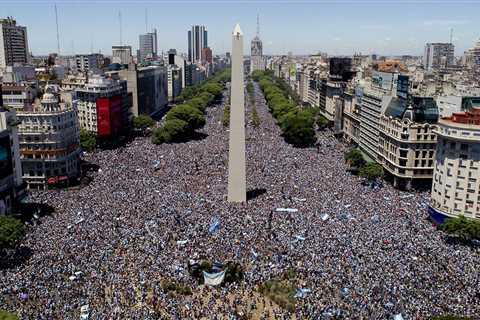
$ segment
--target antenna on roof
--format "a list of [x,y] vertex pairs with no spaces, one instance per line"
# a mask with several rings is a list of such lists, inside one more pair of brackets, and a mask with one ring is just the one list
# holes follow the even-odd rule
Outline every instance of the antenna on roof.
[[257,36],[259,36],[260,32],[260,25],[259,18],[259,14],[257,14]]
[[121,47],[123,45],[122,30],[122,18],[121,11],[119,11],[119,23],[120,39],[120,43]]
[[58,18],[57,7],[55,3],[54,6],[55,11],[56,25],[56,29],[57,45],[57,52],[59,56],[60,54],[60,46],[59,33]]
[[145,21],[146,31],[148,34],[148,12],[146,7],[145,9]]

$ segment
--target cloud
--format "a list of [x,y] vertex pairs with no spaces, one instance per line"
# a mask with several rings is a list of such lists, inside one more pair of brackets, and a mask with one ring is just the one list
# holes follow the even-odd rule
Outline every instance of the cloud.
[[341,38],[337,37],[334,37],[333,40],[336,41],[341,41]]
[[385,40],[386,41],[391,41],[391,38],[390,37],[386,37]]
[[444,26],[461,25],[465,25],[470,23],[470,20],[466,20],[460,19],[457,20],[453,19],[439,19],[435,20],[428,20],[423,22],[423,25],[428,26]]

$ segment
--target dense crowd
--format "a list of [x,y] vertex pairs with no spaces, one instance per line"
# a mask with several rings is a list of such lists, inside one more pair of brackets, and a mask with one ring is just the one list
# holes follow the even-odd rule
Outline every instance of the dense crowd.
[[[24,263],[0,273],[0,308],[16,311],[24,319],[79,319],[81,308],[87,309],[91,319],[235,319],[248,315],[256,319],[290,319],[292,315],[258,293],[258,285],[289,270],[295,270],[297,287],[311,290],[296,301],[295,319],[345,318],[384,319],[399,313],[405,319],[423,319],[440,314],[456,314],[476,317],[480,316],[480,252],[465,246],[446,243],[443,235],[427,219],[428,193],[403,193],[386,184],[380,188],[365,187],[360,179],[348,173],[343,158],[345,147],[328,130],[319,133],[318,147],[297,149],[284,142],[257,86],[255,90],[257,110],[262,123],[257,129],[247,122],[247,190],[257,190],[256,195],[245,204],[230,204],[226,201],[228,162],[228,130],[222,124],[222,104],[207,110],[207,124],[202,131],[209,136],[188,143],[153,145],[148,138],[138,138],[122,148],[88,154],[85,159],[98,166],[89,185],[76,189],[34,192],[30,201],[48,203],[56,209],[54,215],[42,217],[40,224],[32,228],[21,245],[31,248],[34,254]],[[245,271],[244,281],[221,287],[205,287],[197,284],[187,271],[189,261],[203,259],[221,262],[232,261],[240,263]],[[162,290],[161,283],[168,279],[192,287],[193,295],[171,295]],[[208,232],[213,220],[219,222],[218,232]],[[292,208],[298,212],[279,211],[275,208]],[[245,118],[250,121],[250,104]]]

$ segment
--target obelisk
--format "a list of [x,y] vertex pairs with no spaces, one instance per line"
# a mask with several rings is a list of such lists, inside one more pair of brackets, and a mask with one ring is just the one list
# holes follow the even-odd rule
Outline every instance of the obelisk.
[[238,23],[233,31],[232,40],[231,83],[231,95],[229,139],[229,165],[228,188],[228,202],[246,202],[246,174],[245,151],[245,121],[244,90],[243,44],[243,34]]

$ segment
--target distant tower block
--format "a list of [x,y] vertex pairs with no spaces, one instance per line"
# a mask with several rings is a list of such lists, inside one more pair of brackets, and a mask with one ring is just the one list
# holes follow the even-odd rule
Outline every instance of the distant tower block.
[[246,174],[245,151],[245,124],[244,89],[244,77],[243,54],[243,34],[238,23],[233,31],[232,40],[231,82],[230,132],[229,137],[229,165],[228,188],[228,202],[246,202]]

